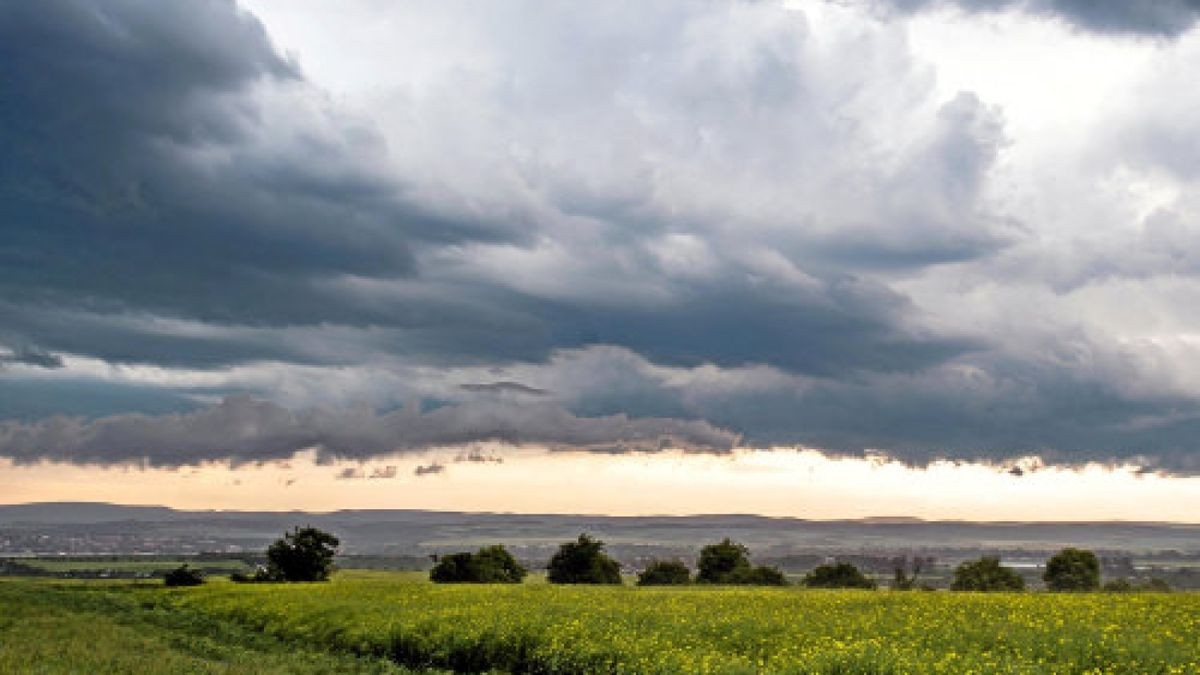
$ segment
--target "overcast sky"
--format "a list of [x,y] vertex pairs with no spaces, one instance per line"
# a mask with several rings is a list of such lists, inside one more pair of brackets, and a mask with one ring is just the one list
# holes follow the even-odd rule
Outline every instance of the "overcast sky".
[[915,468],[940,459],[1008,467],[1033,455],[1048,466],[1131,465],[1189,480],[1200,472],[1200,94],[1200,3],[1195,0],[802,0],[795,2],[456,2],[205,0],[0,0],[0,459],[12,472],[22,465],[190,467],[284,461],[309,449],[320,466],[489,443],[616,460],[630,453],[730,456],[748,450],[811,448],[836,456],[886,455]]

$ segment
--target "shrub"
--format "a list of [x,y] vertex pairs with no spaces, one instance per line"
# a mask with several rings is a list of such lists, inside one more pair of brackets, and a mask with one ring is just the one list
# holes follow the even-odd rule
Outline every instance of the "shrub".
[[620,564],[604,553],[604,543],[585,534],[581,534],[576,541],[564,543],[549,561],[547,578],[550,583],[571,584],[621,584]]
[[1103,585],[1102,590],[1109,592],[1130,592],[1134,590],[1133,586],[1127,579],[1119,578],[1121,579],[1110,580]]
[[777,586],[784,586],[788,583],[784,574],[776,568],[767,566],[757,566],[736,569],[723,583],[742,585]]
[[992,556],[985,556],[976,561],[963,562],[955,569],[953,581],[950,588],[954,591],[1020,591],[1025,589],[1025,580],[1012,569],[1001,565],[998,557]]
[[430,579],[436,583],[520,583],[528,573],[502,545],[480,548],[477,553],[462,552],[442,556],[430,571]]
[[841,562],[842,563],[827,564],[819,566],[807,574],[803,580],[803,585],[812,588],[853,588],[872,589],[876,588],[876,583],[865,575],[852,564]]
[[1090,551],[1073,548],[1065,548],[1048,560],[1043,578],[1048,589],[1054,591],[1083,591],[1096,590],[1100,584],[1100,564],[1095,554]]
[[310,526],[303,528],[296,528],[272,544],[267,551],[268,564],[265,578],[255,580],[262,580],[298,582],[325,581],[333,570],[333,560],[341,541],[332,534]]
[[664,585],[685,585],[690,583],[690,572],[684,563],[675,560],[667,561],[653,561],[638,577],[637,585],[641,586]]
[[763,566],[753,567],[749,560],[747,547],[726,538],[720,542],[706,546],[701,550],[697,565],[697,582],[702,583],[741,585],[786,585],[786,579],[782,572],[774,568]]
[[750,565],[748,557],[749,551],[746,546],[732,542],[728,537],[718,543],[706,546],[701,550],[697,565],[698,570],[697,577],[697,582],[718,584],[723,583],[729,583],[729,579],[739,571],[749,569]]
[[198,586],[206,582],[202,569],[190,568],[188,564],[184,563],[179,567],[167,572],[164,577],[164,582],[166,586],[173,587]]

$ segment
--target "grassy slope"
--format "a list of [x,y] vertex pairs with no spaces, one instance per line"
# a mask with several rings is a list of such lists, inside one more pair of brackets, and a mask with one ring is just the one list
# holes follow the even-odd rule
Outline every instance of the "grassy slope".
[[[142,592],[127,585],[75,584],[29,580],[0,579],[0,673],[131,673],[219,673],[229,675],[282,672],[306,674],[329,673],[413,673],[386,661],[300,648],[226,622],[167,612],[138,600]],[[162,588],[144,589],[152,594]]]

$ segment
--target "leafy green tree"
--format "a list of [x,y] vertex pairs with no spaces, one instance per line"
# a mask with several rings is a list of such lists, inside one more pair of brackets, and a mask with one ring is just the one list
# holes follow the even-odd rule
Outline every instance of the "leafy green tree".
[[676,560],[654,561],[638,576],[637,586],[665,585],[685,585],[690,583],[690,571],[684,563]]
[[333,560],[341,541],[332,534],[310,526],[303,528],[297,527],[273,543],[267,550],[268,567],[265,580],[297,582],[326,581],[333,570]]
[[721,542],[702,547],[697,565],[697,581],[701,583],[726,584],[740,570],[749,570],[750,566],[749,557],[749,549],[744,545],[733,542],[728,538],[724,538]]
[[164,577],[164,582],[166,586],[174,587],[195,586],[202,585],[206,581],[202,570],[190,567],[186,562],[179,567],[167,572]]
[[581,534],[576,541],[564,543],[549,561],[547,578],[550,583],[571,584],[621,584],[620,564],[604,553],[604,543],[585,534]]
[[739,585],[786,585],[786,579],[780,570],[764,566],[752,567],[749,558],[749,548],[726,538],[719,543],[708,545],[701,549],[697,565],[697,583],[704,583]]
[[953,581],[950,588],[954,591],[1020,591],[1025,589],[1025,580],[1012,569],[1001,565],[999,557],[991,556],[985,556],[975,561],[962,562],[955,570]]
[[442,556],[430,571],[431,580],[437,583],[520,583],[528,573],[502,545],[479,548],[477,553],[462,552]]
[[788,583],[784,574],[776,568],[767,566],[754,566],[756,567],[739,568],[729,575],[723,583],[738,585],[781,586],[786,586]]
[[803,585],[812,588],[853,588],[872,589],[876,588],[876,582],[866,576],[856,567],[849,563],[842,562],[818,566],[806,575],[802,581]]
[[1094,552],[1068,547],[1051,557],[1047,562],[1043,578],[1048,589],[1054,591],[1087,591],[1099,589],[1100,584],[1100,564]]

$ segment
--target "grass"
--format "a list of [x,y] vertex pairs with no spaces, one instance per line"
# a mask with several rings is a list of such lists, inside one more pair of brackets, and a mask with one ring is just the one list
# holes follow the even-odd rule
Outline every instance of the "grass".
[[160,591],[161,587],[71,583],[8,579],[0,580],[0,674],[104,674],[185,673],[234,675],[268,673],[327,674],[335,673],[400,674],[416,672],[382,659],[369,659],[350,654],[299,647],[231,623],[171,611],[145,600]]
[[[73,672],[123,672],[119,659],[128,648],[161,654],[162,668],[144,672],[382,672],[388,661],[417,669],[440,668],[470,672],[619,673],[1200,673],[1200,594],[982,594],[730,588],[561,587],[538,582],[514,586],[436,586],[413,574],[344,572],[327,584],[239,585],[218,581],[199,588],[171,589],[143,584],[32,582],[0,582],[0,608],[15,594],[25,606],[38,605],[48,624],[21,621],[7,629],[0,619],[0,664],[28,662],[60,638],[47,636],[48,625],[65,635],[98,621],[112,631],[113,644],[103,664]],[[25,656],[5,662],[12,645]],[[72,672],[70,667],[40,672]],[[299,653],[284,645],[304,646]],[[204,670],[214,664],[227,670]]]

